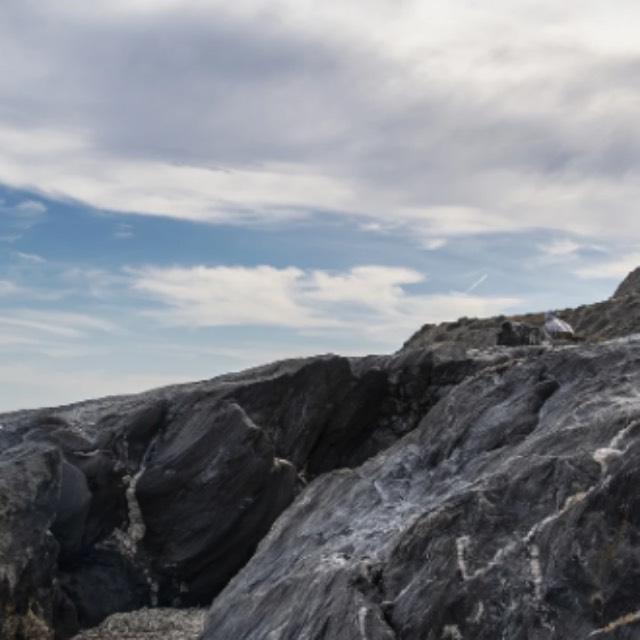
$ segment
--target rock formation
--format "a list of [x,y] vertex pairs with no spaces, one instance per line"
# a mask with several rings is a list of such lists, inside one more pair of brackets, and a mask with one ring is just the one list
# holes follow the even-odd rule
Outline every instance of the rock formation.
[[[529,332],[515,331],[528,346],[495,347],[496,334],[505,318],[454,323],[423,329],[395,355],[353,359],[329,356],[286,361],[203,382],[42,410],[0,415],[0,638],[10,640],[66,639],[84,628],[102,626],[80,637],[104,640],[119,637],[195,640],[416,640],[564,640],[640,638],[640,519],[635,486],[640,476],[640,339],[631,335],[640,318],[640,300],[633,290],[604,303],[562,313],[588,341],[568,346],[531,345]],[[624,313],[629,336],[610,339],[623,329],[610,323]],[[508,321],[538,326],[534,315]],[[178,608],[210,606],[204,628],[202,610]],[[484,345],[491,329],[494,346]]]
[[[591,342],[595,342],[627,336],[640,331],[640,266],[626,278],[610,299],[602,302],[552,312],[570,324],[579,338]],[[533,313],[480,319],[472,318],[461,318],[456,321],[437,324],[426,324],[405,342],[403,349],[409,350],[441,344],[457,344],[469,348],[488,348],[496,344],[496,332],[503,323],[507,322],[535,329],[543,327],[545,312]]]
[[331,472],[313,482],[281,517],[248,564],[213,602],[204,639],[250,638],[420,639],[582,639],[590,637],[638,638],[640,628],[632,625],[640,619],[640,522],[635,485],[640,478],[640,340],[528,355],[484,370],[461,383],[424,418],[416,430],[358,468]]
[[640,294],[640,267],[638,267],[628,275],[615,291],[613,295],[613,299],[618,299],[627,296],[632,296]]
[[15,558],[1,567],[7,577],[0,582],[1,638],[31,638],[34,623],[64,639],[80,628],[94,626],[110,614],[150,606],[207,605],[247,561],[274,521],[310,479],[332,469],[357,465],[414,429],[421,417],[466,376],[506,356],[495,354],[470,359],[463,349],[443,348],[393,356],[356,359],[328,356],[282,362],[201,383],[163,389],[136,396],[103,399],[50,410],[28,411],[0,416],[0,509],[3,558]]

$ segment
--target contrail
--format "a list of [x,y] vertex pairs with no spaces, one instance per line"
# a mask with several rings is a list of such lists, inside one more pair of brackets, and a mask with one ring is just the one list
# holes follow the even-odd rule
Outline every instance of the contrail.
[[488,274],[484,274],[474,283],[465,291],[465,294],[469,294],[488,279]]

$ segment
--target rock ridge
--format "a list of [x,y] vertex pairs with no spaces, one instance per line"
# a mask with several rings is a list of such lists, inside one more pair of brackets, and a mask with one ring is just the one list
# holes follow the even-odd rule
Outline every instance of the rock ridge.
[[[117,637],[188,640],[495,640],[634,639],[640,637],[640,502],[637,488],[640,477],[640,312],[637,276],[632,273],[609,301],[559,313],[586,339],[582,344],[503,347],[494,345],[504,317],[424,326],[397,354],[351,358],[329,355],[283,361],[197,383],[168,387],[141,394],[97,399],[68,406],[0,414],[0,637],[7,640],[67,640],[83,629],[81,639],[111,640]],[[510,320],[535,325],[543,316],[531,314]]]

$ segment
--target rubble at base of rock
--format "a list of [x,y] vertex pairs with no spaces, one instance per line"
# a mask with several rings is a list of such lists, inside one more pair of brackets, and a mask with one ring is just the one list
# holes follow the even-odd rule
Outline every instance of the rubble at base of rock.
[[74,640],[196,640],[202,632],[206,615],[206,609],[191,609],[158,608],[154,609],[143,609],[128,613],[115,614],[106,619],[99,627],[87,630],[78,635]]

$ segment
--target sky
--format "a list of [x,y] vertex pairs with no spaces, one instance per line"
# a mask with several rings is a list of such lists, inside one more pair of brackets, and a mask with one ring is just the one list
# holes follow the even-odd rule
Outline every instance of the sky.
[[559,308],[606,299],[627,272],[640,264],[640,43],[638,2],[486,0],[326,0],[322,3],[305,0],[93,0],[3,0],[0,4],[0,411],[49,405],[204,378],[281,358],[331,352],[352,355],[394,352],[420,325],[462,317]]

